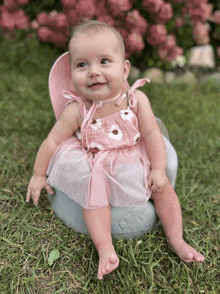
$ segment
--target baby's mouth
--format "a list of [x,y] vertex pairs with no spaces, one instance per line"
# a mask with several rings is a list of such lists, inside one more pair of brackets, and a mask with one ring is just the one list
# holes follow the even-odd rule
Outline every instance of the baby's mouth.
[[105,83],[96,82],[98,83],[94,83],[88,86],[90,88],[97,88],[101,87],[105,85]]

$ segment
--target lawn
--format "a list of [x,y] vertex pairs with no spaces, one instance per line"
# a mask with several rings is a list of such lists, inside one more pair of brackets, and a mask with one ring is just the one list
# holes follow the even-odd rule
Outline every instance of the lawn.
[[[35,155],[41,143],[53,125],[55,120],[48,94],[48,74],[53,63],[60,53],[58,50],[31,40],[16,42],[9,40],[1,40],[0,87],[0,116],[1,120],[0,131],[0,218],[1,222],[0,245],[0,288],[2,294],[74,293],[144,293],[220,293],[220,261],[219,257],[220,245],[219,233],[220,229],[219,214],[220,186],[219,178],[220,172],[220,88],[211,85],[188,87],[183,85],[174,87],[149,84],[141,89],[149,96],[154,113],[167,125],[171,141],[177,152],[179,160],[178,174],[175,189],[179,196],[182,208],[185,240],[205,255],[205,262],[201,264],[186,264],[167,249],[164,233],[160,227],[155,231],[140,238],[129,240],[118,239],[114,240],[116,251],[120,258],[120,267],[101,281],[96,278],[98,260],[98,256],[90,237],[76,232],[69,228],[54,214],[47,201],[46,192],[43,193],[38,208],[25,202],[26,191],[33,167]],[[55,249],[61,255],[51,266],[48,261],[49,253]]]

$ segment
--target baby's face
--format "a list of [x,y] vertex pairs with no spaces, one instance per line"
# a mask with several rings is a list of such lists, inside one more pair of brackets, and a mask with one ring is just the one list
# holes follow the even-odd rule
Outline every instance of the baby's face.
[[113,97],[121,92],[124,83],[127,79],[130,67],[129,61],[124,61],[122,50],[118,39],[112,31],[105,31],[103,32],[98,32],[90,34],[86,32],[76,33],[70,44],[71,64],[71,71],[73,84],[76,91],[80,96],[91,101],[102,101]]

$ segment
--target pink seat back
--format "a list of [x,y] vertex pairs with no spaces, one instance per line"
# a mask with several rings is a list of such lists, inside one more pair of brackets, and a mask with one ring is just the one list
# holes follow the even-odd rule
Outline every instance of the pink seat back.
[[[61,94],[63,90],[71,92],[77,95],[77,94],[74,89],[71,76],[71,69],[69,57],[69,52],[66,52],[57,59],[53,65],[50,72],[49,77],[49,90],[51,101],[55,115],[57,121],[60,117],[63,111],[68,100]],[[129,86],[127,80],[125,86],[127,87]]]

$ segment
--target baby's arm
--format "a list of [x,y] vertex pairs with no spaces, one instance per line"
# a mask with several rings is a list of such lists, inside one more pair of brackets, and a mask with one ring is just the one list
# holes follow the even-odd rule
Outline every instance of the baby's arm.
[[152,191],[157,191],[159,190],[168,183],[168,180],[165,173],[167,161],[165,143],[159,128],[152,110],[148,99],[144,93],[136,89],[135,95],[137,99],[137,115],[140,131],[143,138],[144,138],[147,151],[151,164],[151,170],[150,174],[148,178],[148,184],[150,188],[151,186]]
[[47,182],[46,172],[51,158],[54,152],[58,146],[60,144],[72,136],[72,135],[78,128],[78,122],[80,115],[79,108],[77,103],[73,102],[68,105],[64,110],[60,118],[56,123],[50,132],[48,136],[44,141],[40,147],[37,154],[34,167],[34,173],[29,183],[26,201],[29,202],[32,196],[34,204],[38,206],[38,202],[42,188],[46,188],[47,192],[51,194],[54,192]]

